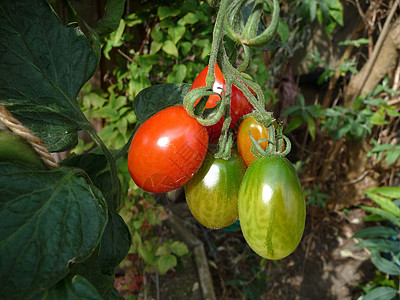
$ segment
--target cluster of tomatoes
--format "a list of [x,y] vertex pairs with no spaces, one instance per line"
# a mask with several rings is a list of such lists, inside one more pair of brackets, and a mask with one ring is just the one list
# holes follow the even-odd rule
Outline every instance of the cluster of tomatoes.
[[[251,248],[262,257],[274,260],[284,258],[294,251],[301,239],[305,223],[305,203],[300,183],[294,168],[288,160],[278,155],[274,155],[258,158],[251,152],[252,144],[249,133],[257,140],[268,139],[268,130],[251,117],[244,118],[239,124],[237,132],[237,151],[233,149],[230,159],[215,158],[209,151],[209,143],[215,143],[221,133],[223,119],[211,126],[203,126],[194,118],[188,115],[184,107],[179,105],[167,108],[150,117],[138,130],[133,138],[128,157],[128,166],[132,178],[140,188],[153,193],[164,193],[184,186],[187,203],[192,214],[200,223],[209,228],[217,229],[229,226],[239,219],[243,235]],[[233,85],[231,96],[231,128],[235,129],[239,120],[254,109],[241,91]],[[226,88],[224,77],[217,65],[213,90],[218,93]],[[207,66],[193,82],[192,89],[206,86]],[[215,107],[220,99],[219,95],[210,95],[205,108]]]

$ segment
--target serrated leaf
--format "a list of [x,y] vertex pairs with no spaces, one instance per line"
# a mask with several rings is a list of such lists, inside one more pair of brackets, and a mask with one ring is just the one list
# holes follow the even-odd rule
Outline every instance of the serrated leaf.
[[40,138],[44,141],[51,152],[70,149],[77,144],[77,131],[87,124],[76,100],[77,94],[85,82],[92,77],[97,67],[97,58],[89,41],[76,26],[63,26],[46,1],[37,0],[23,1],[5,0],[0,3],[0,67],[0,104],[6,106],[17,119],[30,129]]
[[44,291],[33,298],[33,300],[63,300],[67,299],[86,300],[97,300],[101,298],[101,297],[96,289],[88,280],[83,277],[78,275],[73,277],[69,276],[65,278],[49,289]]
[[367,294],[362,297],[362,300],[384,300],[382,299],[388,300],[392,299],[396,296],[397,292],[397,290],[391,287],[383,287],[383,286],[370,290]]
[[[134,100],[133,104],[133,108],[139,122],[143,123],[150,117],[161,110],[174,105],[183,105],[183,100],[186,95],[190,89],[191,85],[189,84],[171,84],[165,84],[155,85],[147,88],[143,90],[138,94]],[[161,98],[164,101],[160,101]]]
[[392,275],[400,275],[400,267],[395,264],[389,260],[381,256],[379,252],[375,251],[371,251],[371,261],[375,266],[377,269],[387,274]]
[[175,44],[170,40],[166,40],[163,44],[162,49],[163,51],[172,56],[177,57],[178,57],[178,50]]
[[355,234],[354,234],[352,238],[369,238],[378,237],[389,238],[397,235],[398,234],[396,230],[392,228],[384,226],[373,226],[375,227],[371,227],[365,228],[359,231]]
[[43,288],[49,288],[68,274],[68,264],[72,261],[81,261],[87,258],[99,243],[107,221],[107,208],[106,203],[101,193],[96,187],[88,185],[84,179],[76,176],[76,170],[62,167],[49,171],[36,171],[24,166],[0,161],[0,222],[0,279],[2,283],[0,289],[0,298],[4,296],[19,298],[25,298]]
[[106,6],[105,14],[100,20],[95,30],[99,36],[100,39],[102,40],[109,34],[118,28],[120,21],[124,11],[125,4],[125,0],[108,0]]
[[177,260],[175,256],[173,255],[167,255],[165,256],[161,256],[157,262],[158,270],[162,276],[164,274],[169,270],[177,265]]

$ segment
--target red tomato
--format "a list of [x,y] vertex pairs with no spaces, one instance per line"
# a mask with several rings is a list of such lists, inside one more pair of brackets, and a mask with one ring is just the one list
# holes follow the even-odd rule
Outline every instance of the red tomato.
[[[253,137],[257,140],[264,139],[268,139],[269,135],[268,127],[266,128],[252,117],[248,117],[243,120],[240,124],[238,129],[237,142],[239,152],[243,160],[248,167],[251,162],[257,158],[251,151],[252,143],[250,139],[249,131]],[[267,146],[268,142],[263,142],[259,144],[264,150]],[[274,126],[276,127],[278,123],[274,122]],[[285,148],[285,146],[282,146],[282,152]]]
[[183,185],[193,177],[195,173],[199,170],[205,157],[208,145],[208,137],[207,130],[194,118],[188,115],[183,106],[172,106],[159,112],[147,120],[138,130],[132,140],[128,156],[128,168],[131,176],[135,183],[141,188],[152,193],[164,193],[175,189]]
[[[250,113],[253,109],[253,107],[248,101],[241,90],[236,87],[237,86],[232,85],[231,104],[231,108],[230,112],[231,116],[231,121],[230,128],[235,129],[237,123],[240,118],[244,115]],[[225,80],[221,71],[218,65],[216,63],[215,70],[215,81],[213,87],[213,91],[220,94],[222,97],[222,88],[226,93],[226,85]],[[222,129],[223,123],[223,117],[215,124],[207,127],[208,135],[209,133],[210,142],[214,143],[214,142],[218,141]],[[206,66],[199,74],[194,81],[191,87],[191,90],[200,87],[206,86],[206,79],[208,71],[208,66]],[[208,100],[206,104],[205,108],[212,108],[216,106],[218,101],[220,101],[220,97],[217,95],[211,95]],[[197,104],[200,99],[198,99],[196,103]]]

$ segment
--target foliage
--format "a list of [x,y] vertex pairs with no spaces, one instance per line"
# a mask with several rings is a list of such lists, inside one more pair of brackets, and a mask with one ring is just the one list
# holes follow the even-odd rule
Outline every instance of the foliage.
[[333,31],[337,24],[343,26],[343,8],[341,2],[338,0],[295,0],[294,3],[296,7],[295,13],[306,23],[312,23],[316,18],[321,26],[324,23],[326,32],[329,36]]
[[307,200],[307,204],[312,206],[325,208],[326,206],[325,200],[326,200],[332,197],[328,196],[330,195],[320,192],[320,187],[318,184],[315,189],[306,189],[304,192],[305,197]]
[[165,274],[169,269],[176,267],[178,258],[189,253],[187,246],[183,242],[169,240],[163,240],[155,235],[155,230],[168,215],[161,206],[158,206],[152,198],[147,194],[143,194],[143,198],[133,199],[133,202],[126,202],[121,212],[124,218],[132,232],[132,244],[131,253],[138,253],[139,257],[145,262],[144,272],[157,271],[161,274]]
[[[389,275],[389,278],[394,279],[397,285],[400,278],[400,254],[399,250],[400,212],[400,187],[381,187],[367,190],[366,193],[379,207],[362,206],[366,211],[372,213],[365,219],[368,221],[379,221],[384,225],[368,227],[356,233],[353,238],[363,239],[355,245],[358,247],[366,247],[371,253],[371,261],[378,270],[383,273]],[[384,280],[379,281],[362,299],[392,299],[398,294],[398,286],[391,286],[390,282],[386,276]],[[379,286],[384,282],[386,286]]]
[[304,123],[306,123],[308,127],[308,131],[312,139],[315,140],[316,134],[316,128],[315,119],[321,116],[321,105],[306,105],[304,97],[300,92],[296,99],[297,105],[292,106],[286,110],[283,114],[284,117],[289,115],[293,117],[290,122],[285,129],[286,133],[290,132],[294,130]]
[[240,287],[246,299],[253,300],[260,300],[260,294],[265,288],[266,282],[268,278],[265,272],[265,268],[266,260],[262,259],[259,264],[256,264],[251,261],[249,262],[250,275],[242,274],[244,273],[239,273],[235,274],[235,279],[230,280],[226,282],[226,285],[236,286]]

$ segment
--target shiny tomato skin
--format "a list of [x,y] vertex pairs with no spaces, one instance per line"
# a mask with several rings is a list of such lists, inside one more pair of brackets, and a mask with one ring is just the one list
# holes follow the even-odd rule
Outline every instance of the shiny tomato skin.
[[137,131],[132,140],[128,156],[128,168],[131,176],[135,183],[141,188],[152,193],[162,193],[170,191],[182,186],[191,179],[201,166],[206,154],[208,145],[208,137],[207,130],[194,118],[188,115],[183,106],[172,106],[157,113],[147,120]]
[[282,259],[290,254],[295,250],[299,243],[303,234],[305,223],[306,207],[301,185],[294,168],[286,158],[282,158],[276,155],[260,158],[251,163],[242,181],[239,193],[238,204],[238,208],[239,216],[242,232],[248,245],[258,254],[263,257],[268,259],[275,260]]
[[203,225],[212,229],[217,229],[229,226],[237,220],[238,216],[238,210],[237,206],[238,196],[241,181],[245,173],[246,168],[244,163],[237,152],[232,151],[231,159],[227,160],[215,158],[210,154],[207,155],[202,166],[198,172],[185,186],[185,190],[186,200],[190,210],[195,218]]
[[[234,85],[232,85],[231,104],[231,108],[230,112],[231,116],[231,122],[230,127],[234,130],[239,119],[244,115],[249,113],[253,111],[253,107],[247,99],[241,90]],[[216,63],[215,68],[215,81],[213,87],[213,91],[221,95],[222,97],[222,88],[226,93],[226,85],[224,77],[218,65]],[[210,142],[215,143],[218,139],[221,133],[222,128],[223,124],[223,117],[215,124],[207,127],[208,135],[209,133]],[[209,67],[207,65],[199,74],[194,81],[191,86],[191,90],[200,87],[206,87],[206,79]],[[220,99],[219,95],[211,95],[208,99],[205,108],[211,108],[215,107]],[[200,99],[198,99],[196,103],[197,104]]]
[[[236,129],[237,124],[240,119],[241,118],[245,115],[251,113],[254,109],[253,107],[244,94],[241,90],[234,85],[232,85],[231,106],[230,114],[231,118],[231,122],[230,126],[232,129]],[[254,94],[252,91],[251,92]]]
[[[237,142],[239,152],[247,167],[257,158],[251,151],[252,143],[250,139],[249,131],[253,137],[257,140],[262,139],[268,139],[269,135],[268,129],[261,124],[256,121],[253,117],[248,117],[241,121],[238,129]],[[268,142],[259,143],[264,150],[268,144]]]
[[[238,129],[237,140],[238,149],[241,156],[247,167],[257,158],[251,151],[252,143],[249,134],[249,131],[253,137],[257,140],[264,139],[269,139],[269,130],[261,124],[255,120],[256,119],[252,117],[248,117],[241,121]],[[267,146],[268,142],[261,142],[260,145],[264,150]],[[285,148],[285,145],[283,145],[281,151],[283,152]],[[275,121],[273,124],[276,129],[277,124]]]

